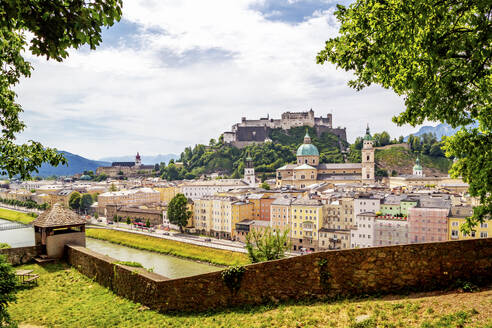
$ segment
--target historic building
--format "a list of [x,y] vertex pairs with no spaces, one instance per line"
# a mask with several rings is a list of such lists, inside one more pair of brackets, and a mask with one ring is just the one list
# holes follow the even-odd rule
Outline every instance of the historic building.
[[332,128],[332,115],[328,114],[324,117],[316,117],[312,109],[305,112],[284,112],[279,119],[273,119],[268,116],[266,118],[262,118],[255,120],[249,120],[243,117],[240,123],[233,124],[231,131],[223,133],[224,142],[231,144],[239,148],[245,147],[250,144],[263,143],[270,140],[269,136],[272,129],[280,129],[287,130],[296,127],[303,126],[307,126],[315,128],[317,134],[320,135],[324,132],[330,132],[336,135],[341,139],[346,141],[346,132],[345,128]]
[[289,185],[298,188],[305,188],[310,185],[323,182],[332,184],[345,183],[372,183],[375,181],[374,174],[374,154],[373,141],[368,127],[366,131],[362,152],[362,163],[319,163],[319,152],[316,146],[312,144],[310,136],[306,133],[303,144],[298,149],[296,154],[297,160],[295,164],[288,164],[276,170],[276,187],[278,188]]
[[105,174],[110,177],[127,176],[135,176],[139,175],[152,173],[154,169],[154,165],[143,165],[141,161],[141,157],[138,151],[134,162],[113,162],[111,166],[105,167],[98,167],[96,171],[97,175]]

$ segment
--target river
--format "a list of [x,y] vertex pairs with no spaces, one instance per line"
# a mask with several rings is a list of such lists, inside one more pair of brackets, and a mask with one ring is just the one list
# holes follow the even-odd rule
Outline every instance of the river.
[[105,241],[90,238],[86,238],[86,247],[101,254],[110,256],[121,261],[135,261],[140,263],[146,268],[152,268],[154,272],[169,278],[178,278],[216,271],[220,270],[220,268],[206,264],[152,252],[130,248]]
[[[221,270],[220,268],[206,264],[152,252],[140,250],[103,241],[90,238],[86,238],[86,247],[101,254],[106,255],[121,261],[133,261],[141,263],[146,268],[152,268],[154,272],[169,278],[179,278]],[[0,242],[6,243],[13,247],[34,246],[34,232],[32,227],[27,226],[27,228],[10,230],[4,231],[0,231]],[[11,222],[9,221],[0,219],[0,224]]]

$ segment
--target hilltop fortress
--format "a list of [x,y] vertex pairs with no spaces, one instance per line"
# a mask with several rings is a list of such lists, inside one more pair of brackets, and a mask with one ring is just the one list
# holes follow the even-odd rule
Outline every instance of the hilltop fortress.
[[346,141],[346,129],[341,127],[335,128],[332,127],[332,114],[327,114],[326,117],[315,117],[313,109],[306,112],[284,112],[279,119],[273,119],[268,117],[255,120],[249,120],[243,117],[240,123],[233,124],[231,131],[223,133],[224,142],[231,144],[239,148],[245,147],[250,144],[259,143],[269,141],[270,129],[279,129],[287,130],[295,127],[304,126],[309,126],[315,128],[317,135],[321,135],[324,132],[330,132],[336,135],[341,139]]

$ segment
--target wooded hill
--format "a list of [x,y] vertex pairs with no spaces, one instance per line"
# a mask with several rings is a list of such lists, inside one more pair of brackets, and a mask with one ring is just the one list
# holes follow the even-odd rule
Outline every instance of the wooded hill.
[[[233,178],[239,178],[243,175],[245,159],[250,155],[253,160],[256,172],[263,178],[273,177],[276,169],[286,164],[295,162],[297,149],[302,143],[307,130],[312,139],[312,143],[318,148],[320,155],[320,163],[361,162],[360,151],[362,147],[362,137],[358,137],[352,146],[328,131],[318,137],[312,127],[296,127],[289,130],[275,129],[271,131],[270,136],[271,142],[249,146],[239,149],[223,142],[222,136],[217,140],[211,139],[208,146],[201,144],[185,148],[178,161],[183,163],[183,167],[179,168],[171,161],[167,166],[162,162],[160,166],[160,175],[165,179],[170,180],[191,179],[215,172]],[[400,148],[385,149],[376,151],[376,176],[383,176],[403,174],[411,174],[412,168],[418,155],[421,157],[423,165],[428,175],[446,175],[452,161],[446,158],[441,148],[442,144],[429,134],[421,137],[410,137],[410,149]],[[387,132],[373,134],[375,146],[382,146],[403,142],[403,137],[392,140]],[[350,147],[349,153],[344,155],[341,151]]]

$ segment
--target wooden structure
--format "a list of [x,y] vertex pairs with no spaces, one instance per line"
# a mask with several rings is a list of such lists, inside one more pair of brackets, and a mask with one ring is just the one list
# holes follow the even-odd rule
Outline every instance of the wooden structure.
[[76,213],[70,210],[65,208],[60,204],[54,204],[51,209],[44,212],[33,221],[35,236],[35,243],[42,246],[42,254],[50,258],[59,258],[63,257],[65,245],[69,244],[74,245],[85,246],[85,227],[86,221]]

